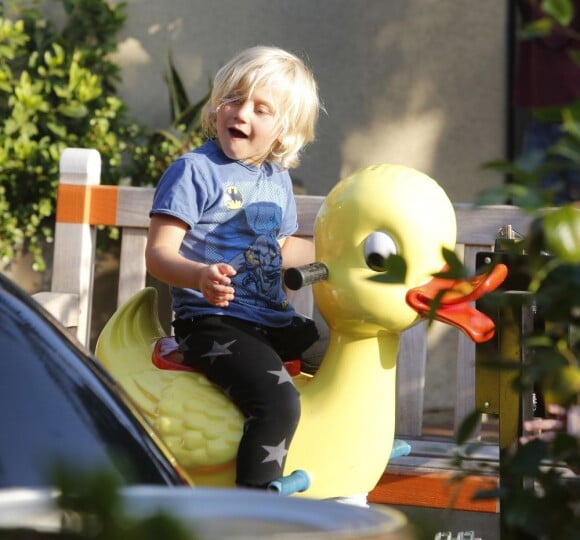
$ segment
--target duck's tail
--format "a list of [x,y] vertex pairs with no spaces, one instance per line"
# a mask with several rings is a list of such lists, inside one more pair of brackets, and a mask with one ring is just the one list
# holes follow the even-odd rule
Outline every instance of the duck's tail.
[[158,314],[157,291],[152,287],[147,287],[135,295],[124,304],[116,310],[103,329],[98,339],[95,351],[96,358],[118,379],[129,373],[134,373],[150,365],[152,352],[155,342],[166,334],[159,320]]

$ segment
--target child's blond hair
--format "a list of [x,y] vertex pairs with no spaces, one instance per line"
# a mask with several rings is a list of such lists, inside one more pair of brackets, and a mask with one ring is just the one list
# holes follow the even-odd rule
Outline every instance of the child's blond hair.
[[216,74],[211,94],[202,111],[202,126],[209,137],[216,137],[216,113],[219,107],[230,100],[250,97],[256,88],[274,89],[278,118],[282,133],[274,143],[265,161],[279,165],[284,168],[293,168],[299,164],[299,153],[304,146],[313,140],[320,107],[317,87],[313,74],[301,59],[285,50],[275,47],[257,46],[242,51],[221,68]]

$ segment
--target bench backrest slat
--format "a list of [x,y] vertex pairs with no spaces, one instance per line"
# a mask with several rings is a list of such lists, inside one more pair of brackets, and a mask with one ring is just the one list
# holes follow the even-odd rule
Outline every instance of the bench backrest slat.
[[401,338],[397,366],[397,401],[396,430],[399,435],[416,437],[421,435],[423,422],[425,375],[428,351],[427,342],[427,321],[422,321],[403,332]]
[[122,229],[120,258],[119,267],[123,270],[119,272],[117,306],[124,304],[127,301],[137,292],[145,287],[147,274],[145,264],[144,256],[147,237],[147,229],[132,227],[125,227]]

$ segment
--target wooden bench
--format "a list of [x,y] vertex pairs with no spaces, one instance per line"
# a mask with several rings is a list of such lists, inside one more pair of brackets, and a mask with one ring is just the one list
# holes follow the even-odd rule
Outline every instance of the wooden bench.
[[[36,294],[36,298],[64,324],[73,329],[81,343],[88,347],[92,306],[97,226],[104,225],[119,227],[121,235],[120,265],[117,305],[121,304],[146,285],[144,253],[153,188],[146,188],[100,185],[100,156],[96,150],[68,148],[63,152],[60,162],[60,179],[58,191],[51,291]],[[497,477],[474,477],[463,483],[457,493],[448,481],[453,471],[447,458],[455,448],[452,437],[425,437],[423,431],[425,372],[429,354],[426,323],[420,323],[402,334],[397,376],[397,435],[411,444],[412,454],[391,461],[381,481],[369,498],[371,502],[439,507],[496,512],[498,507],[494,501],[471,501],[474,491],[497,484]],[[517,230],[526,232],[530,219],[516,207],[496,206],[477,209],[467,204],[455,204],[458,230],[458,246],[468,267],[474,270],[476,253],[491,250],[499,227],[509,224]],[[462,420],[475,407],[475,344],[456,331],[457,346],[448,352],[455,356],[455,404],[453,428],[457,428]],[[301,236],[311,237],[317,212],[323,200],[321,196],[296,195]],[[312,297],[303,295],[295,300],[302,312],[312,311]],[[490,445],[481,459],[497,461],[497,446]],[[442,387],[441,392],[453,391]]]

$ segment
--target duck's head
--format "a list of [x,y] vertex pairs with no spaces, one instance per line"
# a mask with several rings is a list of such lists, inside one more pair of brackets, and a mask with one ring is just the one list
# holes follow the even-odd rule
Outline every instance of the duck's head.
[[[313,290],[318,309],[330,327],[347,334],[362,336],[373,336],[383,332],[398,333],[415,322],[421,310],[405,300],[411,290],[432,282],[432,275],[442,270],[445,264],[442,248],[453,249],[456,241],[456,224],[453,206],[442,188],[430,177],[413,169],[397,165],[379,165],[362,169],[341,181],[328,194],[317,216],[314,233],[317,261],[327,267],[327,279],[314,283]],[[404,282],[389,282],[389,268],[384,263],[391,252],[403,258],[407,266]],[[456,296],[453,301],[455,305],[459,303]]]

